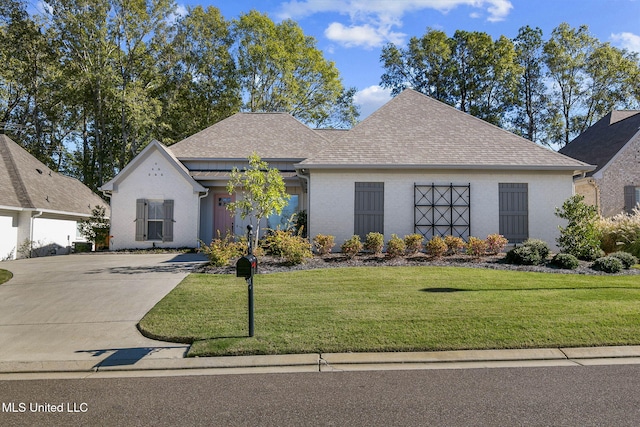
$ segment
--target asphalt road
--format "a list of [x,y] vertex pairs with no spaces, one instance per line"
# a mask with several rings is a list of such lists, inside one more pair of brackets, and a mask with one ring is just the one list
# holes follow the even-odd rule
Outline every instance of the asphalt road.
[[[516,368],[453,370],[349,372],[292,374],[236,375],[146,378],[10,381],[0,381],[0,426],[62,425],[141,426],[304,426],[308,425],[363,426],[635,426],[640,424],[640,366],[635,365],[590,367]],[[62,409],[63,413],[42,411],[53,407]]]

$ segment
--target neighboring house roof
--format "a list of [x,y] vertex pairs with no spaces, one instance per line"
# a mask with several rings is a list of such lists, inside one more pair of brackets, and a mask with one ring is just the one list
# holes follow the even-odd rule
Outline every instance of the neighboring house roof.
[[0,134],[0,207],[5,209],[26,210],[35,210],[64,215],[90,216],[92,209],[97,205],[108,208],[107,204],[97,195],[78,180],[53,171],[4,134]]
[[592,175],[604,168],[613,158],[640,130],[640,111],[613,111],[598,121],[560,150],[560,153],[585,162],[596,165],[596,169],[588,175]]
[[299,168],[334,168],[338,167],[383,168],[432,168],[554,170],[589,170],[593,167],[540,146],[532,142],[408,88],[379,109],[352,129],[331,143],[329,147],[299,163]]
[[169,163],[182,175],[184,179],[192,185],[194,192],[200,192],[204,193],[208,190],[196,182],[187,169],[174,155],[170,150],[161,143],[156,140],[152,140],[148,145],[111,180],[100,187],[100,190],[108,192],[117,191],[118,184],[136,168],[138,164],[144,161],[151,153],[156,151],[166,158]]
[[326,144],[328,140],[287,113],[237,113],[171,146],[170,150],[181,160],[198,159],[246,159],[254,152],[264,159],[290,159],[299,160],[307,158],[309,154],[315,152]]

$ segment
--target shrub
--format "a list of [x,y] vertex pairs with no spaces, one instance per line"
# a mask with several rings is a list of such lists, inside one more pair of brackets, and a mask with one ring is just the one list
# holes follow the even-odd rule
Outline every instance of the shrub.
[[406,246],[404,240],[398,237],[396,234],[392,234],[391,238],[387,244],[387,253],[390,257],[394,257],[403,256],[406,250]]
[[601,257],[595,260],[592,266],[594,270],[602,271],[608,273],[616,273],[620,272],[623,268],[623,264],[621,260],[615,257],[611,256],[604,256],[606,257]]
[[323,255],[329,254],[332,250],[335,245],[335,237],[331,235],[327,235],[317,234],[313,240],[313,244],[318,254]]
[[486,240],[487,248],[487,252],[490,254],[497,254],[503,251],[507,244],[508,244],[508,240],[503,236],[499,234],[492,234],[487,236]]
[[426,252],[431,255],[435,257],[441,257],[447,252],[448,248],[443,238],[439,236],[435,236],[427,242],[426,247]]
[[640,259],[640,209],[636,208],[630,215],[623,213],[607,219],[601,218],[597,223],[598,229],[602,236],[601,241],[601,246],[606,252],[625,251]]
[[463,239],[459,237],[455,237],[450,235],[446,235],[444,239],[445,244],[446,244],[448,249],[447,254],[452,255],[457,253],[466,246]]
[[596,258],[602,254],[600,247],[600,234],[597,224],[597,212],[594,206],[587,205],[583,202],[584,197],[580,195],[575,195],[564,202],[562,208],[556,208],[556,216],[568,220],[567,227],[560,227],[560,236],[557,240],[559,246],[562,250],[575,256],[579,259],[592,260]]
[[365,241],[363,246],[365,250],[369,251],[375,254],[381,254],[384,246],[384,238],[383,234],[376,232],[369,232],[366,236]]
[[522,265],[538,265],[542,262],[542,258],[539,252],[532,246],[523,245],[510,250],[507,254],[505,258],[506,262],[511,264]]
[[421,234],[415,233],[417,234],[412,234],[404,236],[404,240],[406,248],[407,253],[411,254],[415,254],[421,251],[424,238]]
[[359,235],[354,235],[344,242],[341,246],[341,252],[348,256],[350,258],[354,258],[363,248]]
[[620,251],[609,254],[609,256],[617,258],[622,262],[624,270],[625,269],[629,269],[633,266],[638,263],[638,258],[637,258],[633,255],[629,253],[621,251]]
[[559,253],[554,256],[551,263],[555,266],[562,269],[574,269],[578,268],[579,264],[578,259],[574,256],[570,254],[564,253]]
[[231,234],[227,235],[222,239],[218,230],[217,238],[213,239],[210,245],[206,245],[201,241],[200,251],[208,257],[211,264],[217,267],[220,267],[230,265],[232,260],[239,257],[244,253],[246,245],[244,245],[240,242],[236,242]]
[[476,257],[480,257],[486,254],[487,250],[487,243],[485,240],[470,236],[468,242],[466,246],[466,254]]
[[526,246],[530,247],[534,250],[540,255],[541,261],[546,261],[546,260],[550,253],[549,245],[544,241],[539,239],[529,239],[522,243],[522,246]]
[[311,246],[307,239],[298,234],[293,230],[271,230],[263,240],[262,246],[268,254],[282,258],[287,264],[294,265],[301,264],[307,259],[312,257]]

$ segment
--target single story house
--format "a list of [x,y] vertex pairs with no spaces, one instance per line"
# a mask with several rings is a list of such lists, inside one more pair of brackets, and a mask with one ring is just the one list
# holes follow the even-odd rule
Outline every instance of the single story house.
[[97,195],[79,181],[53,171],[34,157],[4,134],[0,135],[0,260],[18,258],[30,255],[32,249],[37,256],[68,253],[73,243],[85,239],[78,233],[78,221],[91,217],[92,209],[97,206],[103,206],[108,213],[108,205]]
[[583,195],[586,202],[596,206],[603,216],[608,217],[624,212],[629,213],[640,203],[640,111],[612,111],[581,134],[560,150],[560,153],[596,166],[596,168],[577,177],[575,183],[576,193]]
[[559,222],[553,211],[573,194],[573,177],[593,169],[590,165],[559,154],[412,90],[407,89],[349,131],[311,129],[285,113],[238,113],[170,147],[154,140],[115,177],[101,188],[111,199],[112,248],[143,248],[155,246],[194,247],[200,240],[207,243],[220,232],[244,233],[246,224],[225,209],[236,196],[225,189],[232,168],[246,166],[248,157],[254,152],[282,173],[291,200],[285,214],[269,218],[260,228],[276,228],[291,212],[307,211],[308,235],[327,234],[335,236],[338,245],[356,233],[363,236],[372,231],[383,233],[387,241],[393,235],[420,233],[428,237],[451,234],[465,238],[500,233],[515,243],[531,237],[540,238],[554,245]]

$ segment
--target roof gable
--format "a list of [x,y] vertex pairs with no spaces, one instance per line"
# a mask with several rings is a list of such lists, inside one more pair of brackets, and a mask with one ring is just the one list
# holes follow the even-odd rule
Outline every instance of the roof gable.
[[90,215],[92,208],[97,205],[107,207],[106,203],[90,189],[78,180],[53,171],[30,154],[7,136],[0,133],[0,165],[4,166],[0,168],[0,205],[13,208],[75,214]]
[[190,175],[187,169],[175,156],[168,148],[156,140],[152,140],[148,145],[111,180],[103,185],[99,190],[106,191],[117,191],[117,185],[123,180],[141,163],[154,152],[159,152],[180,174],[188,183],[192,185],[194,192],[206,192],[207,190],[194,180]]
[[374,167],[464,168],[554,169],[575,170],[588,170],[590,166],[559,154],[413,90],[407,89],[394,98],[337,140],[328,148],[300,163],[300,167],[339,167],[343,166]]
[[287,113],[237,113],[171,146],[171,150],[178,159],[245,159],[255,152],[264,159],[303,159],[324,146],[328,139],[316,132]]
[[591,175],[596,173],[606,166],[640,130],[640,111],[612,111],[581,134],[560,150],[561,153],[571,157],[597,166]]

